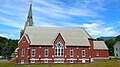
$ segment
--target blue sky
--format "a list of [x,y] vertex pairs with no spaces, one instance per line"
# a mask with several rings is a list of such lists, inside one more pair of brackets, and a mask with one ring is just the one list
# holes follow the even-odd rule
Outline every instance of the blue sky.
[[[44,27],[62,27],[77,28],[84,27],[87,32],[94,38],[102,36],[115,36],[120,35],[120,0],[33,0],[33,14],[34,24],[35,26]],[[27,18],[29,8],[29,4],[30,4],[29,0],[0,0],[0,36],[1,36],[14,39],[19,39],[19,35],[20,30],[24,28],[24,25]]]

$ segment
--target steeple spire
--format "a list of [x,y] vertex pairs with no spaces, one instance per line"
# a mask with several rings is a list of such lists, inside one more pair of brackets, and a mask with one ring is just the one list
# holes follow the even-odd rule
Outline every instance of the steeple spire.
[[26,26],[33,26],[33,22],[32,11],[32,0],[30,0],[30,6],[28,15],[26,23],[25,27]]

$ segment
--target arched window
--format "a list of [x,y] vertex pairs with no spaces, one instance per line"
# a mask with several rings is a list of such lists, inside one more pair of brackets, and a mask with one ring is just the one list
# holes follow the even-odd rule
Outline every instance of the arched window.
[[58,42],[55,46],[55,56],[63,56],[64,54],[64,48],[62,43],[60,42]]

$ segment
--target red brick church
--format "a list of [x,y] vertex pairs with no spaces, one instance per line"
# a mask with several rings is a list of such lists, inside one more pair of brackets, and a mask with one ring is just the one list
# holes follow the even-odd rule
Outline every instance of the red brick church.
[[96,61],[108,60],[109,59],[108,50],[107,46],[105,45],[104,41],[96,41],[92,39],[90,35],[86,32],[84,28],[64,28],[40,27],[36,27],[33,25],[32,8],[32,4],[30,4],[29,12],[28,15],[27,20],[25,24],[25,26],[23,30],[21,30],[20,35],[20,39],[18,43],[18,47],[17,54],[16,63],[21,64],[38,63],[88,63]]

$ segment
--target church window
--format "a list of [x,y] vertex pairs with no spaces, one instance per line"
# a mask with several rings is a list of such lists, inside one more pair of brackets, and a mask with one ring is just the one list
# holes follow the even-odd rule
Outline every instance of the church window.
[[58,42],[55,47],[55,56],[63,56],[64,54],[64,48],[62,43],[60,42]]
[[32,56],[35,56],[35,48],[32,48]]

